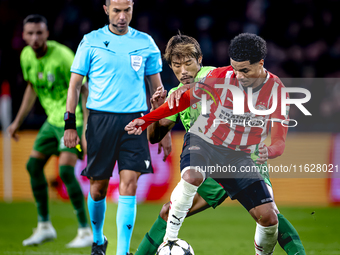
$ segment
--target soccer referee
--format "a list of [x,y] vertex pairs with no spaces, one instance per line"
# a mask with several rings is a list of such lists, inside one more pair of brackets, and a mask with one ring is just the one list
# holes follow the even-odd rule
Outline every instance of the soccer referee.
[[83,170],[82,175],[90,179],[90,193],[88,197],[88,206],[93,232],[92,254],[106,254],[107,240],[103,233],[103,229],[106,207],[106,195],[109,182],[116,161],[118,161],[120,179],[117,218],[117,255],[124,255],[129,254],[130,241],[136,217],[136,198],[137,180],[141,174],[153,172],[151,162],[146,133],[141,136],[130,136],[124,131],[124,127],[132,120],[141,116],[142,112],[147,110],[146,98],[145,75],[152,88],[152,95],[158,86],[163,86],[159,74],[162,70],[162,64],[160,51],[153,40],[149,35],[128,27],[132,18],[133,6],[133,0],[105,0],[104,10],[109,19],[109,25],[85,35],[78,48],[71,70],[71,78],[68,92],[67,105],[65,116],[65,131],[64,138],[66,147],[74,147],[80,142],[75,127],[76,122],[74,113],[78,102],[81,85],[84,75],[89,77],[89,94],[86,107],[90,110],[88,121],[86,135],[88,146],[87,150],[88,158],[87,167]]

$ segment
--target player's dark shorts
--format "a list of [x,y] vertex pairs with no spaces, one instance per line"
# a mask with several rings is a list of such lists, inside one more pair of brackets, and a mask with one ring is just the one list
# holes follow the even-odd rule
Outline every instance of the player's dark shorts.
[[[181,171],[193,167],[204,172],[206,178],[210,177],[220,184],[231,198],[232,199],[237,199],[249,210],[253,207],[273,201],[259,172],[255,171],[251,172],[247,172],[243,170],[244,166],[255,166],[255,165],[249,154],[241,151],[235,151],[225,147],[213,145],[205,141],[199,137],[189,132],[185,134],[183,149],[181,156]],[[237,196],[243,192],[243,196]]]
[[149,149],[146,132],[144,132],[140,135],[128,135],[124,128],[128,123],[134,119],[141,117],[141,113],[135,113],[123,114],[103,112],[90,110],[86,132],[87,146],[87,167],[82,171],[81,175],[86,176],[90,179],[97,180],[109,179],[111,177],[116,161],[118,161],[118,167],[119,171],[124,170],[131,170],[143,173],[153,173]]

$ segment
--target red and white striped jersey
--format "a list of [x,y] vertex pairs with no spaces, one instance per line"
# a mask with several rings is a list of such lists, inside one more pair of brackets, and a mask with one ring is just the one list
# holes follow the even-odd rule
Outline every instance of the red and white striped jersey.
[[[244,151],[248,153],[254,152],[256,145],[265,140],[268,134],[272,122],[280,122],[288,126],[288,118],[289,106],[286,106],[285,115],[281,115],[281,91],[284,86],[278,77],[267,71],[267,76],[265,82],[261,85],[253,90],[252,97],[252,101],[253,107],[257,110],[267,110],[272,108],[273,100],[275,96],[275,91],[277,91],[277,106],[275,111],[269,115],[257,115],[251,112],[248,106],[248,97],[247,90],[237,81],[236,76],[231,66],[219,68],[213,70],[209,73],[204,81],[205,85],[197,84],[193,96],[202,98],[203,93],[207,95],[208,104],[210,108],[210,113],[205,115],[200,115],[189,131],[194,134],[199,136],[206,141],[215,145],[221,145],[237,151]],[[244,100],[244,114],[239,115],[233,113],[234,100]],[[244,96],[244,98],[233,95],[230,89],[222,86],[224,85],[231,85],[240,89]],[[209,86],[212,93],[207,93]],[[216,84],[223,84],[224,84],[217,87]],[[287,92],[285,98],[289,97]],[[215,90],[210,88],[215,86]]]

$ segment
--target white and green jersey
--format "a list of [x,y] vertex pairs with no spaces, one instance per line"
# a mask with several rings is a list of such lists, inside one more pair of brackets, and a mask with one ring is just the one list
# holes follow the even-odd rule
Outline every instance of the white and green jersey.
[[[195,104],[181,112],[171,116],[165,118],[175,122],[176,122],[178,117],[179,117],[187,133],[190,128],[192,124],[196,121],[201,112],[201,106],[200,102]],[[207,76],[207,74],[212,70],[216,68],[214,67],[209,66],[205,67],[201,67],[195,78],[195,82]],[[178,86],[170,90],[168,96],[172,93],[179,88],[183,86],[182,82]]]

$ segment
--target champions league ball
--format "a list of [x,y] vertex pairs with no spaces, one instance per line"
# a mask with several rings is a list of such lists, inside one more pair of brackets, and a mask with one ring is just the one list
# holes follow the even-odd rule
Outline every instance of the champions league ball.
[[170,241],[164,242],[160,245],[157,251],[156,255],[194,255],[194,252],[192,248],[186,241],[179,239],[175,241]]

